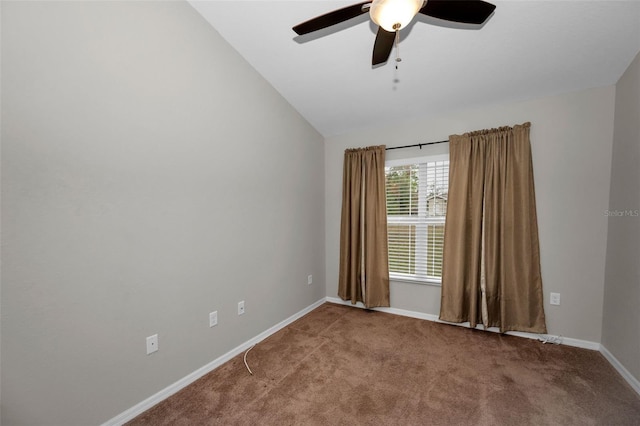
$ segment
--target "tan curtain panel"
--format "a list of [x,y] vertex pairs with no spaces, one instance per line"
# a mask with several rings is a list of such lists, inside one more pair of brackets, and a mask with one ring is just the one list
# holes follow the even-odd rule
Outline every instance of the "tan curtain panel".
[[537,333],[546,333],[541,274],[533,171],[529,136],[531,123],[450,136],[450,166],[448,203],[445,227],[442,287],[440,319],[449,322],[469,322],[473,328],[479,323],[489,327],[499,327],[501,332],[514,330]]
[[354,304],[359,301],[367,307],[389,306],[389,279],[385,180],[385,145],[359,149],[350,149],[345,151],[344,162],[340,249],[339,288],[338,295],[344,300],[349,300]]

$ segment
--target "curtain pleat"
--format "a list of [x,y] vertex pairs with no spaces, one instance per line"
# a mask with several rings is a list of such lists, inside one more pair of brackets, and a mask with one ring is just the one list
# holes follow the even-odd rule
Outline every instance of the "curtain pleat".
[[385,146],[378,146],[366,148],[345,150],[343,171],[343,191],[341,225],[339,282],[338,295],[344,300],[349,300],[353,303],[360,301],[367,307],[389,306],[389,280],[385,177],[384,167],[385,161]]
[[451,322],[469,322],[473,328],[479,323],[489,327],[499,327],[502,332],[513,330],[541,333],[546,333],[540,265],[539,246],[532,161],[529,137],[530,123],[521,125],[450,136],[450,172],[449,195],[445,231],[440,319]]

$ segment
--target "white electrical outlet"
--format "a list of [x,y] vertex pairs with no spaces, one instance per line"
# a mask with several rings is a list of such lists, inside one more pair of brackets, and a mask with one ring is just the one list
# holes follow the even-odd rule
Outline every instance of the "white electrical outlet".
[[311,285],[313,281],[313,277],[312,275],[308,275],[308,280],[307,284],[310,285]]
[[216,326],[218,322],[217,315],[217,311],[212,311],[214,312],[210,312],[209,317],[209,327],[211,327]]
[[148,355],[157,351],[158,351],[158,336],[159,335],[155,334],[146,338],[146,345],[147,355]]
[[244,301],[240,301],[239,303],[238,301],[238,315],[243,315],[245,312],[245,303]]
[[550,304],[553,305],[560,305],[560,293],[550,293]]

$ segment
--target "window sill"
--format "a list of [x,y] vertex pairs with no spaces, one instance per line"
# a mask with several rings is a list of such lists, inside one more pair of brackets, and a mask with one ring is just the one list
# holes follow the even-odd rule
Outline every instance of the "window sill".
[[427,285],[441,287],[441,281],[439,280],[423,280],[411,278],[400,277],[396,277],[390,276],[390,281],[415,284],[423,285]]

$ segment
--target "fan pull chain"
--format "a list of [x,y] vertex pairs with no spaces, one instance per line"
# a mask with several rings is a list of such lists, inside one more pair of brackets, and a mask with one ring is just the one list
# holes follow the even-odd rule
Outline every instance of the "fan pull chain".
[[399,40],[399,34],[400,34],[398,30],[396,30],[395,44],[396,56],[396,60],[395,58],[396,63],[395,68],[398,69],[398,63],[402,61],[401,57],[400,59]]

